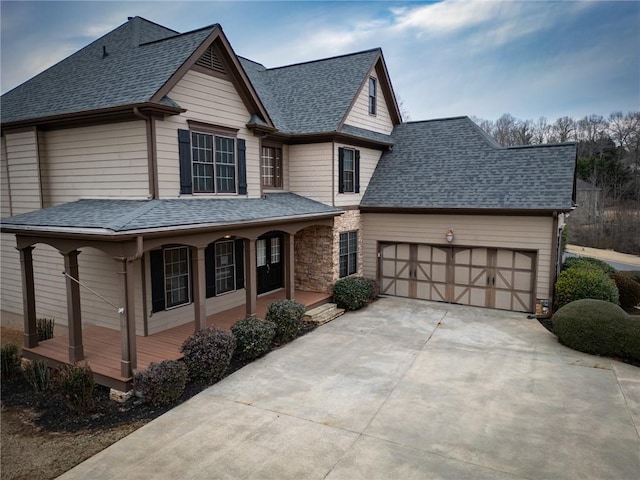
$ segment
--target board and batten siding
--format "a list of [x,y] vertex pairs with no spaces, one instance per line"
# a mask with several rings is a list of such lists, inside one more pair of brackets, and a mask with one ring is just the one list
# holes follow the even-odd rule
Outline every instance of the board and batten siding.
[[[318,144],[289,145],[289,187],[291,192],[301,195],[326,204],[332,205],[334,171],[338,170],[337,161],[338,163],[337,149],[333,150],[332,143],[316,143]],[[337,181],[334,187],[337,193]]]
[[12,214],[15,215],[36,210],[42,207],[42,200],[40,162],[38,147],[38,133],[34,130],[17,133],[8,133],[4,135],[8,177],[11,200]]
[[[363,249],[362,253],[364,260],[363,272],[366,277],[377,279],[378,273],[378,242],[399,242],[471,247],[490,247],[517,250],[528,250],[537,252],[536,279],[535,294],[537,298],[551,298],[550,274],[554,266],[551,258],[554,235],[552,217],[460,215],[398,214],[362,213],[363,235]],[[454,233],[454,242],[448,245],[444,237],[450,227]]]
[[231,81],[190,70],[167,95],[188,111],[180,115],[168,117],[161,121],[156,121],[156,143],[157,147],[159,194],[160,198],[175,198],[180,196],[180,185],[178,143],[178,129],[188,129],[187,121],[191,120],[218,126],[238,129],[238,137],[246,140],[247,179],[248,197],[258,198],[261,194],[260,185],[260,162],[259,139],[245,127],[251,116]]
[[112,198],[147,199],[149,192],[148,161],[146,128],[143,120],[50,131],[44,133],[41,159],[42,169],[44,206],[52,206],[87,198]]
[[[344,122],[346,124],[384,134],[390,134],[393,129],[393,123],[389,113],[388,106],[375,71],[369,72],[369,74]],[[376,78],[377,90],[376,115],[369,115],[369,77]]]
[[[368,185],[382,153],[381,151],[373,149],[359,147],[355,147],[345,144],[335,144],[334,148],[335,168],[334,180],[335,188],[335,206],[341,207],[359,205]],[[339,193],[338,189],[339,181],[339,168],[338,164],[339,152],[339,148],[348,148],[360,151],[360,188],[359,193]]]

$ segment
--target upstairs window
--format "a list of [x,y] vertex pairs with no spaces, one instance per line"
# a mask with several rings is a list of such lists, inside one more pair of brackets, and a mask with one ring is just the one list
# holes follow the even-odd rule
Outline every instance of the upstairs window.
[[360,152],[361,151],[342,147],[339,150],[339,193],[359,193],[360,187],[359,182]]
[[376,115],[377,88],[377,83],[375,77],[369,77],[369,115]]
[[282,188],[282,153],[281,148],[271,147],[262,147],[261,166],[261,181],[263,187],[272,188]]

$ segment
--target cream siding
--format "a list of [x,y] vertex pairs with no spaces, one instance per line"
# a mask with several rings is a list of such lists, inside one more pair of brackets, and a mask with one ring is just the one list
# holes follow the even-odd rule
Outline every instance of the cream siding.
[[[332,147],[333,143],[317,143],[319,144],[289,145],[289,187],[291,192],[301,195],[326,204],[333,205],[333,182],[338,168],[337,163],[337,150]],[[337,182],[334,188],[337,192]]]
[[34,130],[20,133],[9,133],[5,135],[5,142],[8,178],[10,182],[12,213],[14,215],[40,209],[42,204],[37,136],[37,132]]
[[[537,298],[551,298],[550,277],[553,266],[552,258],[553,219],[548,217],[489,216],[477,215],[456,215],[386,214],[362,213],[363,237],[364,276],[376,279],[378,274],[377,249],[377,241],[419,243],[440,245],[489,247],[537,251],[536,291],[534,292]],[[448,245],[444,235],[450,227],[454,233],[454,242]]]
[[158,162],[159,198],[174,198],[180,195],[180,181],[177,130],[188,128],[187,119],[224,127],[238,129],[238,138],[246,139],[248,197],[260,197],[259,140],[245,127],[251,115],[246,108],[234,86],[230,81],[191,70],[181,79],[168,95],[183,108],[187,110],[183,115],[168,117],[163,121],[156,121],[156,139]]
[[[359,205],[362,198],[370,181],[377,164],[382,154],[382,151],[366,148],[358,147],[354,147],[344,144],[335,144],[334,148],[335,162],[334,185],[335,183],[335,206],[352,206]],[[359,193],[339,193],[338,189],[339,181],[339,166],[338,162],[339,154],[339,147],[355,149],[360,151],[360,188]]]
[[[382,90],[375,70],[372,70],[368,76],[357,96],[356,100],[348,114],[344,123],[346,124],[384,134],[390,134],[393,129],[393,125],[385,97]],[[369,115],[369,77],[376,77],[377,93],[376,115]]]
[[45,206],[51,206],[73,201],[83,198],[118,198],[147,199],[149,192],[148,163],[146,129],[144,121],[128,122],[49,131],[44,136],[42,162],[44,202]]
[[7,159],[5,136],[1,136],[0,139],[0,211],[0,217],[12,216],[11,201],[9,183]]

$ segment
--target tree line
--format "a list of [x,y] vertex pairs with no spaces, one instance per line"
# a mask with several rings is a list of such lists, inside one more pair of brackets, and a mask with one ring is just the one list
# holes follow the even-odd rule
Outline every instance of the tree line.
[[610,248],[627,253],[640,254],[640,111],[621,112],[617,111],[607,117],[595,114],[587,115],[581,118],[561,117],[552,122],[543,117],[533,120],[521,120],[507,113],[494,121],[474,117],[473,120],[499,143],[504,146],[510,146],[573,142],[577,142],[577,177],[589,183],[602,197],[602,210],[591,216],[589,222],[569,221],[570,228],[569,241],[583,245],[599,248]]

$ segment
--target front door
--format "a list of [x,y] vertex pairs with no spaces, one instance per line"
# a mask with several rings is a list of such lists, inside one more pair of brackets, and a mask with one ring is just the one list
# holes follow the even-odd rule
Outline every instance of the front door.
[[283,287],[282,249],[283,241],[283,236],[280,234],[273,234],[259,238],[256,242],[257,268],[257,293],[260,294],[275,290]]

